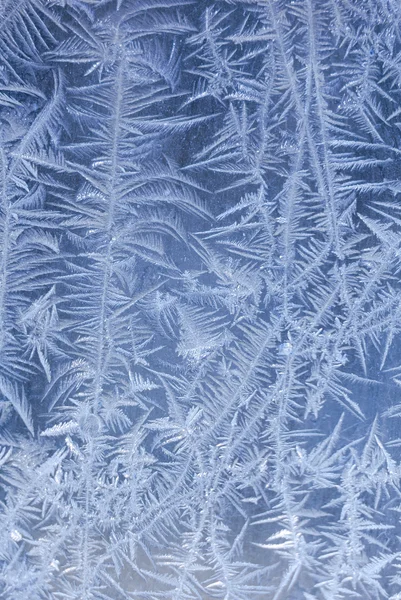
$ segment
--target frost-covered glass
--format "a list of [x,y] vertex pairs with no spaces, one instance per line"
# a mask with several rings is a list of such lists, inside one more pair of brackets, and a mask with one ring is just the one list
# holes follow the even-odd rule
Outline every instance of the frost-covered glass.
[[401,399],[401,3],[394,0],[0,0],[0,599],[14,600],[401,600]]

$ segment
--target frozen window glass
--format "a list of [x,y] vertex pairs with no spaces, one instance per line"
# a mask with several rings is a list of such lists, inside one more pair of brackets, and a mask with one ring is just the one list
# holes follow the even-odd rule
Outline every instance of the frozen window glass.
[[401,600],[401,398],[401,4],[395,0],[0,0],[0,600]]

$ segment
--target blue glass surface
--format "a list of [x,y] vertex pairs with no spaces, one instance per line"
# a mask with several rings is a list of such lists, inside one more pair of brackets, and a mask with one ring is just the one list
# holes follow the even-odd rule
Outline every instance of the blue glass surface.
[[0,596],[1,600],[401,600],[401,464],[400,460],[401,374],[401,4],[395,0],[1,0],[0,13]]

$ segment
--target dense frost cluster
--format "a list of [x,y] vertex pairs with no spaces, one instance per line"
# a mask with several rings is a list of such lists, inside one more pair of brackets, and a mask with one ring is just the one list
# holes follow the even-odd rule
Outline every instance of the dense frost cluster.
[[401,88],[401,3],[394,0],[0,0],[0,599],[8,600],[401,600],[401,594]]

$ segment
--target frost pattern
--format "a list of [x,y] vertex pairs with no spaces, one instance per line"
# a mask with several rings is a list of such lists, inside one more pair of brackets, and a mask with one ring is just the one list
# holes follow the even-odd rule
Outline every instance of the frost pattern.
[[0,597],[5,600],[401,600],[400,338],[401,334],[401,4],[394,0],[0,0]]

